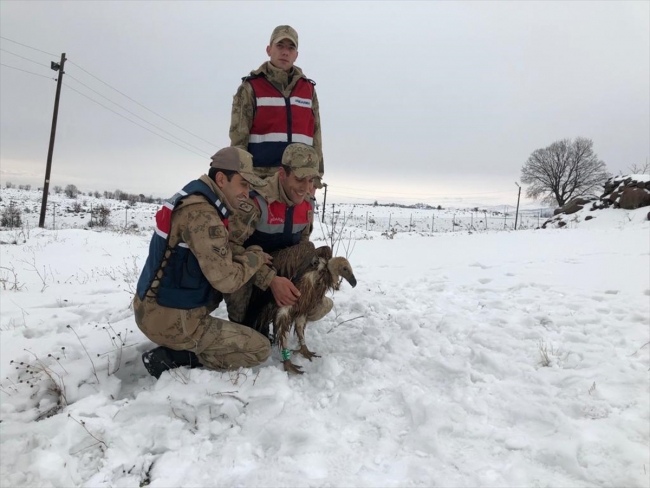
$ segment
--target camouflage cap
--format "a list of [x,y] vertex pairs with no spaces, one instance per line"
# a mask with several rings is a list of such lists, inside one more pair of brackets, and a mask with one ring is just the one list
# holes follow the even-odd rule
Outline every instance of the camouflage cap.
[[266,182],[254,174],[253,165],[253,158],[251,154],[237,147],[227,147],[220,150],[212,156],[212,160],[210,166],[213,168],[238,172],[246,181],[255,186],[265,186]]
[[272,45],[279,41],[283,39],[290,39],[295,45],[298,49],[298,35],[295,29],[288,25],[281,25],[276,27],[273,31],[271,35],[270,41],[270,45]]
[[281,163],[291,168],[298,178],[309,177],[315,177],[319,176],[318,170],[319,166],[319,160],[318,155],[313,147],[307,145],[302,143],[294,143],[287,146],[283,154]]

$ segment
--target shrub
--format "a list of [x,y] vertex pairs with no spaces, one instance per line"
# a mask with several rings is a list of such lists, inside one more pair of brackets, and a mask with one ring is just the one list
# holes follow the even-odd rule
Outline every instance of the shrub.
[[0,219],[0,225],[3,227],[14,228],[22,226],[22,213],[20,209],[13,203],[15,202],[10,202],[10,205],[5,208],[2,212]]
[[109,206],[102,204],[92,208],[91,215],[91,219],[88,226],[92,227],[96,226],[99,227],[105,227],[109,225],[110,221],[110,216],[111,210]]
[[78,194],[80,193],[78,189],[75,185],[71,184],[67,185],[65,189],[65,193],[68,198],[77,198]]

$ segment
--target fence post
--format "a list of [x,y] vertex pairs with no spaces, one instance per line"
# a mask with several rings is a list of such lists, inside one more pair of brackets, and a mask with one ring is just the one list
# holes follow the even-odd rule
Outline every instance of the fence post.
[[57,229],[56,228],[55,225],[56,207],[56,203],[53,202],[53,230]]
[[389,230],[390,230],[391,222],[392,213],[389,213],[388,229]]
[[432,214],[432,221],[431,230],[433,234],[434,231],[434,222],[435,214]]
[[366,212],[366,224],[365,222],[366,231],[368,231],[368,212]]
[[506,221],[507,214],[506,207],[504,207],[504,231],[507,228]]
[[488,230],[488,221],[487,212],[488,211],[484,210],[485,222],[485,229]]
[[412,214],[410,214],[409,233],[412,229]]

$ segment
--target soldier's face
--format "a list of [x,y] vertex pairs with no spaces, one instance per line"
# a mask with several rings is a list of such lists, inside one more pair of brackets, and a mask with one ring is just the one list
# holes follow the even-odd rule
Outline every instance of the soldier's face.
[[227,200],[231,207],[237,208],[239,201],[248,199],[250,187],[249,182],[244,179],[240,174],[235,174],[229,182],[223,173],[217,173],[215,180],[217,185],[223,192]]
[[285,71],[289,71],[293,66],[298,56],[298,52],[296,47],[293,42],[288,39],[283,39],[270,46],[267,46],[266,51],[272,65]]
[[313,182],[313,177],[297,178],[294,172],[288,175],[285,173],[283,168],[279,168],[280,176],[280,181],[286,194],[295,206],[303,202]]

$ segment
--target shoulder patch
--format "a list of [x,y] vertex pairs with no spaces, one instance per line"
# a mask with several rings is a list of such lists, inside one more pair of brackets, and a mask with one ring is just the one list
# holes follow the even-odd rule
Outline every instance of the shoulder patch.
[[208,232],[209,230],[209,237],[212,239],[224,238],[228,236],[228,233],[225,227],[217,225],[218,226],[213,226],[209,227]]
[[246,201],[240,201],[239,204],[238,209],[246,213],[250,213],[252,211],[253,207],[254,206],[250,203]]
[[214,252],[222,258],[224,258],[226,257],[228,252],[228,248],[225,246],[217,247],[219,246],[212,246],[212,248],[213,252]]

